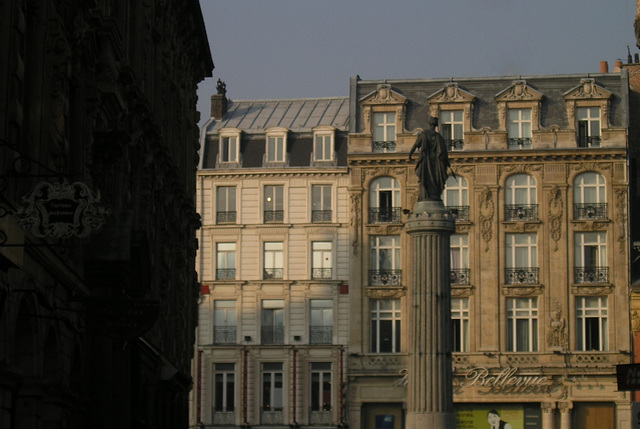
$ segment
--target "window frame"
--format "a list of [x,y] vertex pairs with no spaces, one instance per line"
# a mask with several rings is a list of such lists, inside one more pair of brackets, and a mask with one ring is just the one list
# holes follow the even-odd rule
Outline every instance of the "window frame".
[[[402,316],[401,299],[370,299],[370,352],[374,354],[401,353],[401,348],[402,344],[401,339]],[[391,334],[390,343],[390,351],[382,351],[381,323],[386,321],[390,321]],[[390,309],[381,309],[380,303],[388,302],[392,305]],[[390,313],[390,316],[384,317],[380,313]]]
[[[288,153],[287,149],[288,143],[288,129],[281,127],[273,127],[266,130],[265,139],[265,148],[264,161],[263,165],[266,167],[280,167],[288,165]],[[274,143],[277,146],[271,150]],[[272,160],[271,153],[273,153],[274,156]]]
[[469,264],[469,234],[458,234],[456,233],[451,235],[450,240],[450,259],[451,281],[451,285],[468,285],[470,269]]
[[[217,362],[213,364],[213,388],[212,409],[214,416],[218,413],[235,413],[236,409],[236,384],[235,363],[225,363]],[[218,375],[222,375],[222,384],[220,385],[218,381]],[[231,407],[229,410],[229,402],[231,402]],[[231,369],[226,368],[231,366]],[[229,377],[232,380],[229,382]]]
[[[333,344],[334,322],[334,305],[333,300],[329,299],[315,298],[309,300],[309,344]],[[319,324],[315,324],[319,317]]]
[[[313,141],[312,164],[334,164],[336,160],[335,147],[335,138],[336,128],[329,126],[320,126],[312,129],[313,133]],[[322,139],[322,151],[321,155],[318,150],[318,139]]]
[[284,241],[275,241],[265,240],[262,244],[263,253],[262,257],[263,269],[263,280],[280,280],[284,279],[284,268],[285,262],[284,245]]
[[441,109],[439,113],[439,130],[444,139],[449,151],[464,149],[464,127],[465,123],[464,116],[464,110],[460,109]]
[[[609,351],[609,334],[608,330],[609,326],[608,296],[575,296],[576,314],[576,351],[590,352],[591,351]],[[598,332],[597,347],[594,348],[591,344],[589,332],[593,327],[588,319],[596,319]],[[597,305],[587,305],[587,301],[597,301]]]
[[[309,397],[309,408],[311,413],[327,412],[331,412],[333,405],[333,366],[332,362],[309,362],[309,384],[310,388]],[[314,381],[314,374],[318,374],[319,381]],[[325,401],[323,400],[328,399],[329,403],[327,408]]]
[[262,189],[263,223],[283,223],[285,214],[285,186],[281,184],[264,184]]
[[[576,106],[576,126],[578,143],[578,147],[599,147],[602,136],[602,123],[601,106]],[[597,110],[597,115],[592,116],[593,110]],[[587,124],[583,129],[582,123]],[[583,131],[587,131],[584,134]]]
[[[573,181],[574,220],[606,220],[608,216],[607,189],[607,181],[603,174],[593,171],[588,171],[577,174]],[[594,198],[586,196],[593,193]]]
[[[507,334],[507,352],[538,352],[539,343],[539,320],[538,297],[518,297],[516,298],[506,298]],[[525,338],[526,343],[526,347],[522,348],[519,346],[523,343],[518,341],[518,337],[523,328],[522,324],[517,321],[527,321],[526,327],[527,338]],[[518,303],[526,303],[527,306],[518,307]]]
[[[241,143],[241,138],[242,130],[235,128],[224,128],[219,131],[219,142],[218,163],[218,167],[225,168],[241,165],[241,153],[240,149]],[[230,140],[234,140],[234,146],[232,151],[228,148]],[[225,152],[228,159],[225,159]]]
[[[213,303],[213,344],[235,344],[237,341],[237,331],[238,333],[237,318],[238,314],[237,307],[237,300],[233,299],[216,299]],[[229,323],[229,319],[233,319],[231,324]]]
[[285,345],[286,329],[285,299],[262,299],[260,304],[260,344],[265,345]]
[[[538,284],[538,258],[537,233],[507,233],[505,236],[505,284]],[[527,243],[518,242],[518,238],[527,238]],[[526,265],[522,262],[518,262],[524,255],[526,260]],[[526,254],[519,253],[518,250],[525,249]]]
[[372,114],[372,129],[371,131],[374,150],[375,153],[388,153],[396,151],[397,137],[397,111],[374,111]]
[[334,260],[333,242],[329,240],[313,240],[311,243],[311,279],[316,280],[328,280],[333,279],[334,275]]
[[[317,184],[311,184],[311,222],[313,223],[332,222],[333,218],[333,186],[330,184],[325,184],[319,183]],[[326,195],[328,190],[328,196]]]
[[609,279],[609,271],[607,241],[607,232],[602,231],[584,232],[583,231],[574,233],[574,283],[598,283],[596,284],[608,283]]
[[[395,178],[391,176],[380,176],[373,178],[369,184],[369,223],[375,224],[380,223],[396,223],[401,222],[402,205],[401,198],[402,195],[400,182]],[[389,202],[389,204],[380,204],[385,201]],[[385,198],[382,196],[388,196]]]
[[[237,221],[237,186],[233,185],[234,186],[219,186],[215,187],[215,191],[216,195],[215,202],[216,224],[235,224]],[[231,199],[230,192],[233,188],[233,196]],[[220,210],[221,207],[227,210]],[[222,190],[224,190],[224,195],[222,194]],[[233,211],[228,209],[233,208]]]
[[[505,201],[505,221],[538,221],[537,188],[537,181],[534,176],[526,173],[516,173],[508,176],[505,181],[505,189],[504,193]],[[517,183],[519,179],[525,179],[526,183]]]
[[[449,176],[445,183],[445,187],[442,194],[442,200],[445,208],[449,210],[455,218],[456,222],[469,222],[469,204],[468,200],[469,188],[467,179],[461,176]],[[456,200],[458,204],[453,204],[452,199]]]
[[453,336],[452,343],[453,344],[452,351],[455,352],[469,352],[470,348],[469,326],[470,321],[469,298],[465,297],[460,298],[451,298],[451,315]]
[[[216,274],[215,276],[216,280],[235,280],[237,273],[237,242],[215,242],[216,256]],[[229,249],[221,249],[221,246],[229,246]],[[222,275],[222,270],[226,270],[227,274]],[[230,254],[232,256],[231,263],[229,258]],[[231,250],[230,245],[234,245]],[[223,257],[221,261],[221,256]]]
[[[260,390],[261,394],[261,413],[282,413],[284,409],[286,395],[284,391],[285,379],[284,365],[280,362],[263,362],[261,365],[261,375],[260,373],[261,386]],[[265,389],[267,380],[269,385],[269,389]],[[279,390],[277,387],[279,382]]]
[[[369,286],[402,286],[402,237],[399,235],[370,235],[369,282]],[[390,259],[384,256],[383,252],[388,253],[391,257]],[[390,239],[391,243],[382,243]],[[390,261],[390,264],[385,264],[386,261]],[[385,268],[386,265],[390,265],[390,268]]]

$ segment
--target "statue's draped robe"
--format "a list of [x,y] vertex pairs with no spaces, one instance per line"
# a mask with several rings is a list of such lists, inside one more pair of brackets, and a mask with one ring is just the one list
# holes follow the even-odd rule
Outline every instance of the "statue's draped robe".
[[441,195],[444,189],[448,175],[447,170],[449,163],[447,148],[444,140],[441,135],[433,130],[429,129],[424,131],[418,136],[416,144],[420,146],[421,152],[415,168],[415,172],[422,187],[421,192],[421,199],[428,200],[441,200]]

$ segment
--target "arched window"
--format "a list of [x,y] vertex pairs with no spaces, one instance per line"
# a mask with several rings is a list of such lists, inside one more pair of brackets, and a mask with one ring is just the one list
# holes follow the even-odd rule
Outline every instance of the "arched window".
[[371,183],[369,197],[369,223],[396,223],[401,221],[400,190],[399,182],[395,178],[389,177],[381,177],[374,179]]
[[574,218],[578,220],[607,219],[606,186],[605,178],[601,174],[594,172],[586,172],[577,176],[574,181]]
[[537,208],[538,210],[537,199],[536,182],[535,178],[527,174],[515,174],[507,178],[505,186],[505,221],[515,221],[538,220]]
[[446,182],[442,198],[445,206],[454,216],[457,222],[465,222],[469,221],[468,186],[468,182],[464,177],[456,176],[456,177],[450,175]]

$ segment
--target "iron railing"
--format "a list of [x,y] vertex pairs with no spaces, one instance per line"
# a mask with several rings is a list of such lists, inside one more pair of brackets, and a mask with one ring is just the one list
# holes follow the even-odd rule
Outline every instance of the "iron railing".
[[375,224],[378,223],[397,223],[401,222],[401,217],[402,209],[399,207],[381,207],[376,208],[369,208],[369,223]]
[[608,283],[609,275],[609,267],[591,266],[589,267],[575,267],[574,272],[574,283],[601,284]]
[[508,138],[508,148],[511,149],[528,149],[532,147],[532,138]]
[[236,269],[234,268],[228,268],[226,269],[216,269],[216,279],[219,280],[231,280],[235,279],[236,275]]
[[451,284],[458,285],[468,285],[469,281],[470,269],[468,268],[454,268],[450,270],[450,280]]
[[402,270],[369,270],[369,286],[402,286]]
[[463,150],[464,148],[464,141],[461,139],[445,139],[445,143],[447,146],[448,151]]
[[229,326],[227,327],[214,327],[214,344],[235,344],[237,340],[237,330],[236,326]]
[[469,220],[469,207],[468,205],[466,206],[446,206],[446,208],[450,211],[456,222],[468,222]]
[[264,211],[264,221],[265,223],[272,222],[283,222],[284,218],[284,211],[282,210],[273,210],[271,211]]
[[538,219],[538,204],[518,204],[516,205],[505,205],[505,221],[534,221]]
[[331,279],[332,277],[332,268],[312,268],[312,279]]
[[608,210],[607,203],[575,203],[574,206],[574,216],[575,220],[607,220],[607,212]]
[[599,136],[579,136],[578,139],[578,147],[600,147],[601,141],[601,137]]
[[261,342],[263,345],[276,344],[284,344],[284,327],[280,326],[261,326]]
[[538,276],[539,278],[539,268],[535,267],[521,267],[519,268],[509,268],[505,269],[505,276],[506,284],[539,284]]
[[263,273],[263,278],[264,280],[275,279],[282,279],[283,277],[283,268],[264,268]]
[[310,326],[310,338],[309,340],[311,344],[331,344],[333,341],[333,326]]
[[236,211],[221,211],[216,213],[216,223],[220,224],[223,223],[235,223],[236,221]]
[[332,218],[332,210],[312,210],[312,222],[331,222]]
[[396,141],[373,141],[373,153],[390,152],[395,152],[396,150]]

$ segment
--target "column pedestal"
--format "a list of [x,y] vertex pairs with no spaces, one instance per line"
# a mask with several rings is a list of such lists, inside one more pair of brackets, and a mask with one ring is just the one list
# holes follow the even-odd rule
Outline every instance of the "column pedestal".
[[409,300],[409,365],[406,429],[448,429],[455,428],[455,418],[453,405],[451,343],[452,339],[451,322],[450,251],[450,236],[455,230],[455,220],[441,201],[419,201],[407,222],[405,228],[409,236]]

